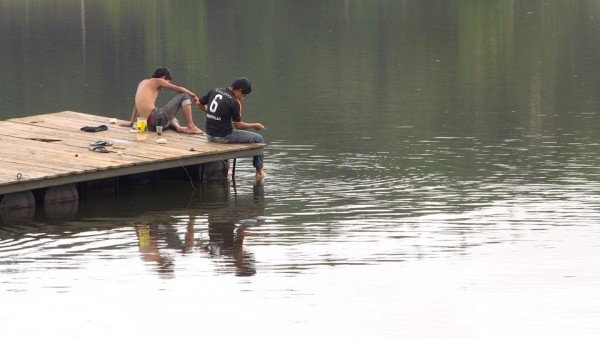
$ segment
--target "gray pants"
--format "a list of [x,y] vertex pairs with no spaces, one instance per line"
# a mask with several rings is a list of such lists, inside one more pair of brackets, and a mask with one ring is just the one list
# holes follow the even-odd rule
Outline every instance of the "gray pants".
[[[208,135],[207,138],[210,142],[221,143],[264,143],[264,140],[261,134],[243,130],[239,130],[234,128],[233,132],[227,136],[221,137],[216,137]],[[263,168],[264,155],[257,155],[253,157],[253,166],[258,170]]]
[[189,97],[186,93],[181,93],[176,96],[167,103],[164,107],[160,108],[155,108],[150,114],[147,119],[148,123],[147,127],[149,131],[155,131],[157,126],[163,126],[163,129],[169,129],[173,120],[178,121],[175,117],[180,108],[189,105],[191,105],[191,101]]

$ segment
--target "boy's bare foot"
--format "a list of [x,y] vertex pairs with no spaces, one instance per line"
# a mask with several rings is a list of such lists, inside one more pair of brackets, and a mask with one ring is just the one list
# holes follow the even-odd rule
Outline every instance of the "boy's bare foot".
[[255,176],[257,181],[259,181],[261,182],[265,180],[266,176],[266,171],[263,169],[261,169],[257,171]]
[[171,127],[175,129],[176,131],[181,133],[196,134],[204,134],[204,132],[199,128],[195,125],[183,127],[175,117],[171,121]]
[[176,127],[176,130],[181,133],[194,134],[204,134],[204,133],[201,129],[196,126],[191,127],[187,126],[185,127],[180,126]]
[[182,132],[190,134],[204,134],[204,131],[203,131],[199,128],[196,126],[186,126],[188,127],[184,127]]

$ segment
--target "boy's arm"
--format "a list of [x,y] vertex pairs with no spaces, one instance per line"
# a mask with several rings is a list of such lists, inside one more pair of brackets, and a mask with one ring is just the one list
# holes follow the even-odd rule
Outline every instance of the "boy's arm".
[[134,104],[131,116],[131,118],[130,122],[119,122],[118,126],[128,127],[132,127],[134,124],[136,120],[137,114],[137,109]]
[[187,88],[175,85],[165,80],[161,80],[160,87],[163,87],[175,92],[184,93],[188,94],[196,102],[197,98],[196,94],[187,89]]
[[[207,94],[201,98],[200,97],[196,97],[195,101],[195,105],[199,108],[206,113],[208,113],[207,103],[208,101],[209,97],[208,95],[210,94]],[[202,101],[203,99],[206,103],[203,103]]]
[[251,129],[260,130],[258,131],[265,129],[265,127],[260,123],[247,123],[242,121],[236,122],[234,121],[233,123],[236,129]]
[[206,113],[208,113],[208,110],[206,105],[201,103],[199,99],[197,98],[195,102],[196,106]]

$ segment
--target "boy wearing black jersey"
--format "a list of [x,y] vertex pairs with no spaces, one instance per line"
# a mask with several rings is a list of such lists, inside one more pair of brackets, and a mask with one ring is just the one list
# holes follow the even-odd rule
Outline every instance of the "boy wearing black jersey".
[[[264,143],[263,137],[260,134],[244,130],[247,129],[264,130],[264,126],[260,123],[248,123],[242,121],[242,107],[241,100],[245,98],[252,90],[251,82],[246,78],[238,78],[228,88],[218,88],[211,90],[204,96],[196,100],[196,105],[206,113],[206,131],[207,137],[210,142],[224,143]],[[263,168],[263,155],[258,155],[253,157],[253,165],[256,170],[256,179],[262,182],[265,178],[266,174]]]

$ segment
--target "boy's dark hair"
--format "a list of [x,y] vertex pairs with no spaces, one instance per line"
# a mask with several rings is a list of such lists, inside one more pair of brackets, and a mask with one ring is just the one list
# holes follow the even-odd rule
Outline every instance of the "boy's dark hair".
[[160,67],[162,68],[157,68],[154,72],[152,76],[154,78],[160,78],[164,76],[166,80],[172,80],[172,76],[170,70],[166,67]]
[[234,90],[241,90],[243,94],[247,95],[251,93],[252,89],[252,85],[250,80],[246,78],[241,78],[234,80],[231,86]]

